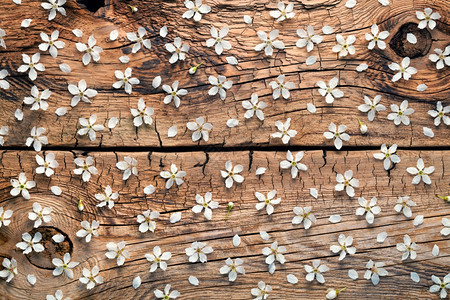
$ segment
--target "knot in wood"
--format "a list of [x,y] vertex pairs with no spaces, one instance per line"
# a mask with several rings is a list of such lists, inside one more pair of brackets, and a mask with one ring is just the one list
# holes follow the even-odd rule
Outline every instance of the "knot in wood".
[[[425,56],[430,50],[432,43],[432,38],[430,32],[426,29],[419,29],[417,23],[407,23],[402,25],[394,35],[389,43],[389,45],[398,56],[404,57],[415,58]],[[414,44],[407,41],[407,33],[412,33],[416,38],[418,43]]]

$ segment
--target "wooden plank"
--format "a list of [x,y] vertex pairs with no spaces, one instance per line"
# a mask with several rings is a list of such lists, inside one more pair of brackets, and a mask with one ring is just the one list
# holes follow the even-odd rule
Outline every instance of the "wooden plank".
[[[181,152],[177,153],[145,152],[104,152],[54,151],[60,165],[51,179],[35,174],[35,154],[31,151],[1,151],[0,207],[14,210],[11,225],[0,230],[0,257],[16,257],[19,263],[19,273],[10,284],[0,281],[0,294],[9,299],[40,298],[59,289],[72,298],[113,299],[120,297],[151,298],[156,288],[163,289],[168,282],[182,294],[183,299],[216,298],[247,299],[251,297],[250,291],[260,279],[274,287],[269,298],[280,299],[311,297],[323,299],[327,288],[348,288],[339,299],[372,298],[430,298],[431,275],[442,277],[447,274],[450,246],[448,239],[440,234],[442,218],[450,214],[450,206],[433,194],[448,194],[450,179],[447,175],[450,159],[448,151],[420,151],[398,150],[401,162],[389,172],[384,170],[381,162],[373,158],[374,151],[307,151],[302,161],[308,168],[308,172],[301,172],[301,179],[292,179],[288,170],[281,170],[278,163],[285,158],[286,152]],[[63,277],[53,277],[51,268],[36,266],[47,266],[56,253],[45,253],[37,258],[31,255],[27,258],[14,247],[22,233],[32,230],[32,222],[26,219],[33,202],[53,208],[49,228],[55,228],[67,235],[71,242],[73,260],[81,263],[75,270],[73,281]],[[361,184],[356,190],[356,196],[377,197],[381,210],[373,225],[368,226],[365,219],[354,215],[359,203],[343,193],[334,191],[336,173],[341,173],[351,168]],[[285,266],[278,265],[274,275],[269,274],[261,250],[275,240],[287,247]],[[17,177],[22,171],[37,182],[37,187],[31,190],[31,200],[10,196],[9,179]],[[195,195],[212,192],[214,200],[220,203],[219,208],[214,210],[212,222],[192,212]],[[89,183],[82,183],[80,177],[72,173],[74,157],[84,157],[93,156],[100,175],[93,176]],[[427,166],[432,165],[437,169],[431,176],[432,184],[428,187],[422,183],[416,186],[411,184],[412,176],[405,171],[407,167],[414,166],[420,156]],[[183,250],[194,241],[204,241],[214,249],[206,264],[190,264]],[[253,193],[257,191],[265,193],[275,188],[282,200],[270,217],[254,208],[257,201]],[[155,245],[173,253],[166,272],[159,270],[150,274],[149,267],[144,255],[151,252]],[[223,169],[226,159],[243,166],[244,182],[227,190],[218,170]],[[105,256],[107,242],[125,240],[132,257],[120,268]],[[411,220],[392,210],[398,197],[408,195],[419,205],[413,208],[413,217],[422,214],[425,218],[424,223],[416,228]],[[335,244],[340,233],[353,236],[357,252],[340,263],[337,256],[329,251],[330,245]],[[380,284],[376,287],[362,278],[365,264],[370,259],[385,262],[389,276],[381,278]],[[166,190],[159,171],[168,169],[172,162],[187,172],[185,183],[178,188]],[[324,274],[326,281],[324,285],[306,282],[304,265],[319,257],[331,270]],[[219,274],[219,269],[228,257],[244,259],[246,275],[239,275],[235,283],[229,283],[225,276]],[[318,221],[306,232],[301,225],[291,225],[294,206],[311,206]],[[98,265],[106,282],[89,291],[78,281],[82,268]],[[161,211],[154,233],[139,233],[136,215],[148,209]],[[419,244],[417,260],[401,262],[401,254],[394,246],[401,241],[405,233]],[[81,220],[98,220],[100,224],[99,237],[94,237],[89,245],[75,235]],[[100,192],[107,184],[121,194],[113,209],[97,208],[94,194]],[[115,163],[128,155],[138,159],[139,177],[133,176],[125,183]],[[140,275],[144,284],[135,291],[131,286],[132,277]],[[180,223],[169,224],[170,213],[183,212]],[[25,281],[28,273],[38,276],[38,283],[33,288]],[[148,196],[143,195],[143,187],[152,183],[156,188],[155,194]],[[53,184],[63,188],[63,194],[58,198],[48,190]],[[349,269],[357,270],[361,278],[354,282],[346,276]],[[333,225],[327,220],[331,214],[341,214],[342,222]],[[233,201],[235,205],[228,221],[225,221],[227,201]],[[286,274],[295,274],[300,282],[294,286],[286,282]],[[383,231],[388,232],[388,237],[383,244],[376,243],[376,235]],[[197,288],[186,281],[189,275],[196,275],[201,282]],[[232,237],[238,233],[242,238],[241,247],[232,247]],[[408,276],[413,271],[420,275],[421,283],[413,283]],[[267,231],[272,238],[265,243],[258,235],[261,230]],[[319,196],[317,200],[308,195],[311,187],[319,189]],[[78,196],[83,198],[85,209],[81,212],[76,208]],[[267,172],[259,178],[254,174],[258,167],[267,167]],[[435,243],[439,246],[441,255],[434,257],[430,252]]]
[[[432,40],[416,47],[429,47],[426,55],[412,59],[410,63],[420,71],[408,81],[391,82],[392,72],[387,66],[402,59],[389,45],[385,51],[369,51],[364,36],[375,22],[384,30],[390,30],[388,43],[401,26],[410,22],[417,23],[415,12],[431,5],[426,1],[394,1],[389,7],[383,7],[376,1],[368,1],[350,10],[338,1],[294,1],[296,13],[294,19],[278,23],[273,21],[268,11],[275,8],[275,2],[265,5],[258,1],[218,1],[211,3],[213,11],[196,24],[180,18],[185,9],[180,2],[146,1],[135,15],[120,1],[103,11],[105,19],[96,18],[73,2],[67,3],[67,18],[57,17],[56,22],[44,22],[47,15],[38,2],[26,3],[19,11],[13,3],[0,3],[0,10],[9,17],[2,17],[2,27],[7,29],[5,40],[8,47],[0,59],[0,66],[13,74],[7,78],[12,87],[7,91],[0,90],[3,108],[0,112],[1,125],[11,127],[5,146],[23,147],[32,127],[36,125],[47,128],[50,145],[66,147],[195,146],[185,124],[202,115],[214,126],[207,144],[230,147],[249,144],[263,146],[281,145],[281,141],[270,137],[276,130],[274,123],[292,118],[292,128],[298,130],[298,135],[290,141],[290,145],[321,146],[332,146],[332,142],[322,138],[330,122],[347,125],[352,136],[347,146],[370,146],[396,142],[401,147],[448,145],[448,128],[442,125],[436,129],[427,111],[435,108],[436,101],[448,101],[450,88],[448,67],[438,71],[428,57],[434,48],[445,48],[448,39],[450,3],[442,0],[436,1],[431,7],[442,15],[435,29],[430,32]],[[335,34],[324,36],[324,41],[310,53],[319,57],[321,61],[311,66],[304,65],[308,55],[306,50],[295,47],[297,29],[309,24],[318,32],[323,25],[331,25],[337,33],[356,35],[356,55],[338,59],[331,49],[335,44]],[[16,71],[21,64],[21,53],[33,54],[38,51],[40,31],[49,33],[56,29],[60,31],[60,39],[66,43],[56,60],[43,52],[41,60],[47,70],[31,83],[27,76]],[[120,119],[119,126],[110,132],[106,131],[94,142],[76,135],[79,117],[87,117],[95,113],[101,123],[114,116]],[[53,93],[50,99],[50,108],[45,112],[29,111],[29,107],[23,107],[25,114],[23,123],[14,120],[14,111],[22,106],[22,101],[35,83],[40,89],[49,88]],[[76,83],[81,79],[87,79],[88,85],[99,92],[92,104],[80,103],[65,116],[58,118],[54,112],[59,106],[69,107],[71,97],[66,84]],[[280,39],[286,43],[286,50],[275,53],[273,58],[267,58],[252,49],[258,42],[256,31],[261,30],[268,31],[274,28],[280,29]],[[188,90],[179,108],[161,103],[165,92],[151,87],[152,79],[160,74],[165,85],[179,79],[180,86]],[[230,27],[229,39],[233,48],[220,57],[204,45],[211,26],[220,28],[226,25]],[[75,42],[84,42],[92,33],[104,51],[98,64],[81,65],[81,55],[75,48]],[[141,97],[155,109],[155,125],[134,128],[130,111]],[[400,104],[405,98],[415,110],[410,126],[396,126],[386,119],[391,104]],[[263,123],[255,119],[245,120],[241,101],[248,100],[254,91],[268,104]],[[340,80],[339,87],[346,95],[329,106],[318,92],[316,84],[319,80],[327,81],[336,75]],[[172,41],[178,35],[192,47],[186,61],[170,65],[164,44]],[[139,26],[146,26],[153,44],[152,49],[130,54],[132,44],[124,38],[127,32],[136,31]],[[142,83],[134,87],[131,95],[111,87],[115,81],[114,70],[123,70],[129,66]],[[217,97],[208,96],[209,84],[207,78],[211,75],[224,74],[234,83],[224,102]],[[382,102],[388,109],[380,113],[373,123],[367,122],[367,116],[357,110],[365,94],[372,98],[378,94],[382,96]],[[297,86],[291,94],[291,100],[273,100],[269,83],[282,73]],[[24,15],[33,15],[35,19],[30,28],[20,28],[20,21]],[[360,134],[356,117],[369,125],[369,133],[364,136]],[[63,74],[57,66],[65,61],[73,68],[70,74]],[[240,63],[236,67],[226,64],[224,56],[235,56]],[[433,128],[436,136],[432,139],[424,136],[422,130],[424,126]],[[189,75],[187,69],[201,62],[205,65],[194,75]],[[109,34],[114,28],[119,30],[120,38],[114,42],[108,41]],[[163,25],[169,25],[169,36],[163,39],[157,34]],[[238,127],[231,129],[226,126],[228,118],[237,118],[240,122]],[[168,127],[178,126],[178,135],[174,138],[167,138]],[[366,72],[356,73],[356,66],[364,61],[370,66]],[[70,31],[76,28],[83,29],[84,37],[78,40]],[[306,103],[316,104],[318,112],[311,115],[306,109]],[[242,19],[245,14],[249,14],[255,19],[252,25],[245,25]],[[130,63],[123,64],[117,59],[125,53],[130,55]],[[416,92],[417,84],[426,83],[429,89],[422,93]]]

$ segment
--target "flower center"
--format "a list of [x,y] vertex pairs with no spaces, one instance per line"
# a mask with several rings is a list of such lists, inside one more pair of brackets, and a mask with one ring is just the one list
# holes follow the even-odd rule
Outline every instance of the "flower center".
[[402,116],[403,114],[402,110],[401,112],[400,110],[398,113],[399,116]]
[[266,199],[265,202],[265,204],[270,204],[270,200],[268,199]]
[[418,174],[422,176],[424,173],[421,169],[418,173]]
[[176,96],[176,91],[174,91],[170,94],[172,94],[172,96]]

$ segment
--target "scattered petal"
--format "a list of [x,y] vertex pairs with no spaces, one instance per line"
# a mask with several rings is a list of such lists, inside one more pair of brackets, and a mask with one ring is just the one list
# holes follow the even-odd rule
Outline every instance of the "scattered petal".
[[64,241],[65,239],[63,235],[61,234],[57,234],[52,236],[52,240],[56,243],[60,243]]
[[309,56],[306,60],[306,64],[307,66],[312,65],[317,62],[317,57],[315,56]]
[[140,276],[137,276],[133,279],[132,284],[133,288],[135,289],[139,288],[141,284],[141,280]]
[[411,272],[410,275],[411,278],[414,282],[419,283],[420,279],[419,275],[415,272]]
[[79,29],[76,29],[72,30],[73,34],[77,37],[81,37],[83,36],[83,32]]
[[175,125],[173,126],[171,126],[168,130],[168,136],[169,138],[174,137],[177,135],[177,126]]
[[356,0],[348,0],[345,5],[347,8],[353,8],[356,4]]
[[368,65],[365,63],[361,63],[361,64],[357,66],[356,71],[358,72],[362,72],[368,69]]
[[383,243],[387,237],[387,232],[382,232],[378,234],[377,237],[377,242],[379,243]]
[[424,216],[422,215],[417,215],[414,220],[413,222],[414,226],[418,226],[422,224],[423,224],[424,218]]
[[160,30],[160,33],[159,33],[161,37],[166,37],[168,33],[168,31],[167,26],[163,26]]
[[407,36],[407,41],[412,44],[416,44],[417,43],[417,39],[415,35],[411,33],[408,33]]
[[152,84],[153,88],[155,88],[155,89],[159,87],[161,83],[161,76],[157,76],[153,79]]
[[329,221],[332,223],[337,223],[341,221],[341,216],[339,215],[332,215],[329,217]]
[[310,188],[310,195],[314,197],[316,200],[318,197],[318,190],[315,188]]
[[238,125],[239,121],[236,119],[231,119],[227,120],[227,126],[230,128],[236,127]]
[[253,21],[251,17],[247,15],[243,15],[245,16],[243,18],[245,23],[248,24],[252,24],[252,20]]
[[256,171],[256,175],[262,175],[266,172],[266,168],[262,167],[259,167]]
[[67,73],[67,74],[71,72],[71,69],[69,65],[65,63],[63,63],[59,65],[60,70],[65,73]]
[[298,278],[296,276],[292,274],[288,274],[287,277],[287,281],[292,284],[297,284],[298,282]]
[[124,55],[120,57],[119,60],[120,62],[124,63],[124,64],[129,62],[130,60],[128,56]]
[[439,254],[439,247],[435,244],[433,247],[432,251],[432,255],[434,256],[438,256]]
[[432,138],[434,137],[434,133],[432,129],[427,127],[423,127],[423,131],[424,135],[429,137]]
[[307,110],[311,113],[316,113],[316,109],[315,105],[311,103],[307,103]]
[[350,277],[353,281],[354,280],[358,279],[358,274],[354,269],[350,269],[348,272],[349,279]]
[[23,113],[21,109],[20,111],[19,107],[15,112],[15,118],[20,121],[24,120],[23,119]]
[[324,34],[328,35],[333,33],[334,31],[334,29],[332,27],[328,26],[323,26],[322,31]]
[[21,23],[21,27],[22,27],[26,28],[29,27],[32,21],[32,19],[24,19]]
[[238,247],[240,245],[241,241],[241,239],[237,233],[233,238],[233,245],[234,247]]
[[58,196],[61,195],[62,192],[61,188],[60,188],[57,186],[52,186],[51,189],[52,193]]
[[111,31],[110,35],[110,39],[111,41],[115,41],[118,37],[119,33],[118,34],[118,30],[115,30]]
[[421,92],[426,90],[427,89],[427,85],[425,84],[419,84],[417,87],[417,91]]
[[266,241],[269,240],[270,236],[269,235],[266,231],[260,231],[260,237],[264,240]]
[[227,62],[231,65],[237,65],[238,63],[237,59],[233,56],[230,56],[226,57]]
[[36,276],[32,274],[28,274],[27,277],[28,282],[32,285],[34,286],[36,282]]
[[64,116],[67,112],[67,108],[65,107],[58,107],[60,108],[56,109],[55,113],[59,116]]
[[197,286],[199,285],[199,281],[198,281],[197,277],[190,275],[192,276],[189,276],[188,280],[191,285]]
[[176,212],[172,214],[171,214],[170,218],[170,222],[173,223],[179,222],[181,219],[181,212]]
[[117,126],[118,122],[118,118],[117,117],[113,117],[109,119],[108,124],[108,128],[111,129],[115,128]]

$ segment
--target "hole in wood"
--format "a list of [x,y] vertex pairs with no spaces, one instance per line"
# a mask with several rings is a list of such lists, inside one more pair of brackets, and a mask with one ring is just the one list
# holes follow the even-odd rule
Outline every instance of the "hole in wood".
[[77,3],[81,6],[94,13],[98,11],[100,8],[105,6],[105,0],[77,0]]
[[[40,232],[42,235],[42,239],[40,243],[44,246],[45,250],[38,253],[34,252],[34,251],[27,255],[26,256],[30,263],[40,268],[47,269],[54,269],[55,267],[52,263],[53,258],[62,258],[65,253],[70,253],[72,256],[73,244],[65,233],[58,229],[53,227],[47,227],[43,226],[35,229],[29,232],[32,237],[36,232]],[[64,241],[60,243],[53,242],[52,237],[57,234],[62,234],[64,237]]]
[[[402,57],[416,58],[418,57],[425,56],[429,51],[431,47],[432,42],[432,38],[430,32],[426,29],[419,29],[416,23],[407,23],[402,25],[392,38],[389,45],[394,51],[398,55]],[[417,44],[412,44],[407,41],[407,33],[411,33],[415,35],[417,39]]]

